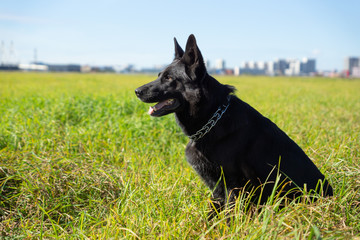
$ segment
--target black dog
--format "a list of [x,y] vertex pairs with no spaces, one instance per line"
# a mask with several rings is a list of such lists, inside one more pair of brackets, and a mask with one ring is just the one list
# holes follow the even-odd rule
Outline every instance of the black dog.
[[201,52],[198,47],[194,36],[190,34],[184,52],[175,39],[175,58],[171,64],[159,74],[156,80],[136,89],[135,92],[139,99],[147,103],[160,102],[149,109],[149,114],[156,117],[174,113],[177,121],[183,131],[191,139],[186,148],[187,160],[213,192],[215,210],[221,210],[228,201],[233,202],[241,189],[245,188],[253,193],[253,201],[265,203],[276,185],[280,196],[295,198],[301,194],[304,188],[308,191],[314,191],[328,197],[333,194],[332,188],[324,176],[298,145],[273,123],[247,104],[232,94],[235,89],[231,86],[221,84],[207,73]]

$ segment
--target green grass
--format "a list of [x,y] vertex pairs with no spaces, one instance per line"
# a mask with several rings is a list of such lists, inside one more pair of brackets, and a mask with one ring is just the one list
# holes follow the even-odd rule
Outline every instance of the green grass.
[[[350,239],[360,235],[360,93],[360,81],[322,78],[250,77],[217,77],[219,81],[237,86],[237,95],[271,119],[294,139],[313,160],[334,186],[335,196],[331,198],[322,198],[314,203],[291,204],[279,211],[277,200],[264,206],[262,212],[247,204],[247,198],[240,198],[233,210],[210,221],[206,220],[211,193],[185,160],[184,151],[187,140],[171,115],[160,118],[152,118],[147,115],[148,105],[137,100],[134,94],[134,88],[155,78],[145,75],[12,73],[0,72],[0,238],[5,239],[173,239],[334,239]],[[226,216],[232,216],[230,223]]]

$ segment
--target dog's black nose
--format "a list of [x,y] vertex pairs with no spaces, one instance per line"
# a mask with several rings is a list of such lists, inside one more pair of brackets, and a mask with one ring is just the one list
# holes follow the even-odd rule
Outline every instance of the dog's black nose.
[[141,96],[142,95],[142,91],[139,89],[135,89],[135,93],[137,96]]

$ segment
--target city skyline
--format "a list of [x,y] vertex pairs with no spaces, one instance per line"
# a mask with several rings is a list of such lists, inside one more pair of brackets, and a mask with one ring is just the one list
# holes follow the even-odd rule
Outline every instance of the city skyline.
[[20,62],[27,63],[35,60],[50,63],[75,63],[93,65],[120,65],[133,64],[138,68],[145,68],[169,63],[173,57],[173,37],[177,37],[180,44],[184,49],[188,35],[194,33],[204,57],[214,64],[217,59],[225,59],[228,67],[238,66],[245,61],[271,61],[276,58],[290,59],[307,57],[317,59],[317,70],[342,70],[344,66],[344,59],[349,56],[360,56],[360,32],[356,31],[357,13],[360,3],[356,1],[342,1],[341,3],[333,1],[321,2],[304,1],[298,2],[279,1],[275,3],[266,1],[229,1],[221,3],[194,2],[187,0],[181,2],[153,1],[134,1],[130,2],[105,0],[100,4],[89,1],[71,1],[51,2],[37,0],[31,1],[4,1],[0,10],[0,39],[7,47],[13,42]]
[[[345,58],[344,67],[340,70],[320,70],[316,68],[316,58],[300,58],[283,59],[277,58],[271,61],[243,61],[240,65],[233,67],[226,67],[226,59],[216,59],[216,60],[213,66],[210,60],[204,59],[205,66],[211,74],[241,75],[245,74],[256,75],[268,75],[273,76],[277,75],[298,76],[305,76],[318,75],[325,76],[360,77],[360,57],[349,56]],[[167,64],[156,64],[151,67],[144,67],[136,68],[133,64],[117,65],[119,64],[101,65],[95,65],[72,63],[48,63],[40,61],[37,61],[37,49],[34,49],[34,60],[29,63],[22,63],[16,60],[12,61],[9,59],[15,59],[11,55],[15,53],[12,43],[8,51],[4,51],[4,45],[2,41],[0,49],[0,70],[12,70],[35,71],[56,71],[83,72],[106,72],[129,73],[133,72],[144,73],[157,73],[167,66]],[[6,59],[6,52],[8,53],[8,59]]]
[[[312,58],[303,57],[301,61],[299,58],[290,58],[284,59],[278,58],[268,61],[244,61],[236,66],[226,67],[226,59],[219,58],[213,61],[204,58],[204,62],[208,70],[212,72],[216,72],[216,70],[231,70],[235,72],[235,76],[240,74],[240,68],[243,75],[246,71],[246,74],[260,75],[262,74],[269,75],[274,75],[274,69],[280,68],[280,75],[288,75],[293,76],[305,74],[321,72],[330,70],[320,70],[315,67],[316,59]],[[116,72],[121,72],[125,69],[131,69],[140,72],[155,72],[155,70],[160,70],[168,64],[155,64],[150,67],[135,67],[134,64],[128,63],[122,65],[116,64],[99,65],[81,64],[73,62],[74,63],[47,63],[42,61],[38,61],[37,56],[37,49],[34,49],[34,59],[28,63],[24,63],[17,60],[14,51],[13,41],[8,49],[4,49],[4,42],[1,40],[0,51],[0,65],[18,65],[20,69],[32,66],[36,70],[51,70],[51,69],[40,67],[43,65],[62,66],[62,68],[69,66],[76,65],[87,68],[106,69],[111,69]],[[359,65],[359,57],[353,56],[347,56],[345,59],[344,66],[339,69],[333,69],[329,71],[341,72],[348,69],[351,76],[351,67]],[[310,60],[311,62],[311,71],[302,69],[303,68],[308,68],[301,65]],[[287,67],[283,66],[279,67],[286,62]],[[349,63],[350,59],[352,60],[352,64]],[[278,67],[273,67],[278,63]],[[288,72],[285,72],[286,68]],[[14,54],[14,56],[10,55]]]

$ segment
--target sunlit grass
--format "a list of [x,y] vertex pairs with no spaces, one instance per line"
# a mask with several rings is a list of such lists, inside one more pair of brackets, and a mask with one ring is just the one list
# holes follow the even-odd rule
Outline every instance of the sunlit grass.
[[184,151],[187,140],[171,115],[160,118],[150,118],[146,113],[149,106],[136,99],[134,89],[144,83],[153,80],[156,76],[136,75],[24,73],[0,73],[0,237],[18,238],[129,239],[195,239],[199,238],[270,239],[332,239],[348,239],[360,235],[360,179],[360,137],[360,81],[321,78],[217,77],[221,82],[234,85],[238,88],[237,95],[271,119],[294,139],[313,160],[329,180],[334,188],[335,194],[334,198],[321,198],[316,202],[289,203],[287,207],[279,209],[277,199],[258,210],[256,206],[250,205],[246,198],[240,198],[233,210],[223,212],[211,221],[206,221],[209,208],[210,192],[185,160]]

